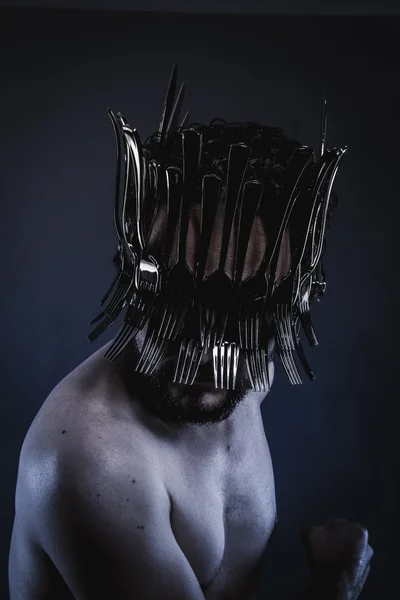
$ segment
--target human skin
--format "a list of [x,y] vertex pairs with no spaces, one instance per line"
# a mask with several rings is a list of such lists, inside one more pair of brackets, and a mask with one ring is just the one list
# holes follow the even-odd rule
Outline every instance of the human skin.
[[314,579],[314,589],[322,600],[357,600],[364,586],[370,570],[370,562],[374,553],[368,542],[369,538],[368,530],[360,524],[343,519],[331,519],[322,525],[305,528],[302,532],[302,540],[306,550],[309,562]]

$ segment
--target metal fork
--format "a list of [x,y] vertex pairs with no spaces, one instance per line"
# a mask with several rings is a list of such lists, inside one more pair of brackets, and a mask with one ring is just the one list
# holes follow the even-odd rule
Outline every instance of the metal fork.
[[157,337],[144,346],[141,358],[137,366],[138,372],[151,373],[157,367],[165,351],[166,345],[165,340],[175,340],[183,328],[185,318],[193,303],[195,284],[194,274],[186,263],[186,250],[191,201],[196,190],[197,169],[200,161],[202,142],[202,135],[195,130],[187,129],[182,132],[183,158],[183,188],[181,198],[179,235],[178,240],[178,260],[169,272],[165,288],[159,298],[159,303],[155,312],[152,325],[158,330]]
[[261,344],[261,340],[267,338],[267,311],[271,303],[274,288],[274,284],[281,244],[288,221],[298,197],[297,188],[312,155],[312,150],[305,148],[301,148],[295,151],[288,169],[285,186],[281,193],[280,204],[280,213],[276,214],[275,222],[268,236],[268,241],[263,258],[255,274],[242,283],[240,291],[241,301],[241,309],[239,315],[239,335],[241,348],[244,350],[248,375],[254,389],[265,392],[270,388],[268,365],[265,349]]
[[[123,204],[122,219],[120,213],[121,164],[121,147],[125,149],[121,128],[126,124],[126,120],[118,113],[118,121],[113,112],[109,108],[108,113],[112,123],[116,140],[117,156],[116,184],[114,210],[114,224],[117,235],[119,241],[118,245],[121,257],[120,271],[110,288],[103,298],[100,305],[102,305],[111,294],[111,297],[108,304],[96,318],[91,321],[90,325],[92,325],[104,317],[104,319],[88,337],[91,342],[95,339],[111,325],[123,308],[126,303],[126,298],[132,287],[134,280],[137,257],[133,249],[128,243],[126,236],[124,217],[128,181],[125,178],[125,190]],[[130,221],[132,217],[128,216],[127,220]],[[125,161],[127,157],[125,153]]]
[[292,384],[302,383],[294,358],[295,349],[308,375],[311,377],[312,372],[304,353],[296,338],[293,327],[292,304],[296,303],[300,292],[301,272],[301,264],[317,210],[317,204],[321,189],[340,158],[344,152],[336,150],[328,151],[318,166],[318,170],[311,195],[307,189],[307,195],[299,213],[294,217],[299,220],[295,224],[298,238],[290,273],[274,290],[274,297],[276,302],[274,314],[274,319],[277,332],[278,350],[285,370]]
[[[168,167],[166,170],[166,205],[168,217],[166,231],[161,252],[162,258],[161,262],[163,275],[168,273],[173,245],[178,227],[181,199],[182,170],[176,167]],[[152,356],[156,350],[162,355],[166,347],[165,341],[157,339],[161,315],[161,311],[165,305],[163,298],[165,295],[165,285],[163,286],[159,295],[156,299],[154,307],[151,312],[144,344],[142,349],[142,353],[136,366],[136,370],[140,372],[148,372],[147,370],[151,368],[152,360]]]
[[238,364],[240,348],[238,344],[234,342],[224,342],[221,344],[213,346],[213,363],[215,387],[223,389],[235,389]]
[[300,315],[301,324],[309,342],[312,347],[317,347],[319,344],[314,328],[311,317],[310,312],[310,297],[312,286],[312,278],[311,276],[307,279],[306,279],[300,289],[299,305]]
[[127,257],[125,251],[122,260],[121,272],[114,290],[114,293],[107,306],[90,324],[92,325],[101,318],[103,318],[103,320],[88,336],[89,341],[93,341],[113,323],[122,310],[127,296],[128,295],[133,284],[135,268],[134,262]]
[[[230,237],[234,218],[240,195],[245,172],[250,154],[250,148],[242,143],[230,145],[228,164],[227,187],[221,249],[217,270],[207,277],[202,287],[202,303],[201,312],[202,334],[202,343],[208,348],[221,344],[227,322],[227,305],[232,293],[233,282],[225,272],[225,268]],[[217,374],[215,370],[214,375],[217,381]]]
[[159,289],[160,276],[159,267],[155,260],[151,262],[141,258],[139,265],[139,281],[134,296],[130,302],[124,324],[117,335],[113,343],[104,355],[108,360],[115,360],[121,353],[136,334],[143,326],[148,317],[148,314],[151,309],[154,299]]
[[[160,266],[151,254],[146,253],[146,258],[142,258],[139,264],[139,274],[137,286],[137,291],[134,295],[129,304],[124,324],[120,330],[112,345],[104,356],[110,360],[115,360],[117,357],[130,342],[140,329],[144,326],[156,296],[160,290],[161,282]],[[151,227],[155,217],[158,206],[162,202],[167,202],[168,192],[168,176],[166,171],[163,172],[160,166],[155,163],[155,161],[151,161],[150,167],[154,169],[154,173],[153,177],[155,188],[154,194],[155,198],[152,208],[152,213],[148,218],[147,236],[151,231]]]
[[[100,301],[99,306],[102,307],[115,290],[119,283],[119,281],[122,275],[122,271],[121,267],[122,263],[122,255],[123,251],[121,243],[119,241],[118,245],[118,249],[113,259],[113,263],[117,270],[117,272],[110,286]],[[102,318],[105,315],[101,313],[89,323],[92,325]]]
[[239,301],[238,294],[242,279],[247,250],[254,219],[264,191],[264,187],[258,180],[251,180],[244,184],[240,195],[239,214],[239,228],[235,250],[235,265],[233,277],[232,302],[228,301],[228,314],[224,337],[224,341],[213,346],[213,356],[215,387],[230,389],[235,389],[239,356],[241,348],[239,342]]
[[307,243],[309,247],[308,252],[309,260],[307,265],[302,263],[301,268],[305,270],[305,272],[300,279],[299,285],[298,308],[300,312],[299,319],[310,345],[315,348],[318,344],[318,342],[313,325],[310,313],[310,297],[312,286],[312,280],[313,264],[315,252],[315,240],[317,227],[318,215],[320,213],[321,205],[318,208],[317,217],[315,221]]
[[[159,278],[158,265],[154,259],[144,252],[143,216],[145,188],[147,165],[142,153],[140,139],[136,130],[132,130],[124,119],[118,115],[122,129],[126,151],[126,169],[127,175],[125,185],[125,191],[122,215],[122,234],[126,244],[137,257],[134,278],[135,293],[130,302],[129,323],[125,322],[113,343],[107,351],[105,357],[111,360],[115,359],[123,349],[125,343],[136,327],[145,317],[151,306],[151,302],[158,290]],[[132,219],[134,226],[130,240],[128,243],[126,221],[128,216]],[[135,323],[131,323],[134,317]]]
[[204,346],[201,345],[200,334],[199,301],[196,299],[186,325],[180,345],[179,353],[175,368],[173,382],[192,385],[197,374],[200,363],[204,353]]
[[[324,240],[330,197],[334,179],[337,171],[339,161],[344,153],[337,156],[337,160],[333,161],[326,175],[325,192],[320,195],[324,198],[318,207],[312,232],[309,239],[310,249],[310,264],[303,270],[305,271],[300,281],[300,287],[299,306],[301,323],[304,331],[309,342],[312,347],[318,346],[318,340],[313,325],[310,313],[310,297],[312,289],[318,286],[317,280],[314,276],[315,271],[320,263],[321,255],[323,250]],[[317,240],[317,231],[319,231]],[[325,291],[325,285],[322,286]]]
[[193,306],[188,318],[188,323],[181,342],[174,377],[174,382],[192,385],[197,374],[204,351],[204,345],[203,341],[206,332],[201,333],[202,324],[200,319],[201,307],[201,290],[215,218],[221,189],[221,179],[212,173],[203,177],[202,184],[200,242],[196,254],[196,273],[195,298]]
[[296,271],[292,271],[287,277],[282,280],[275,290],[274,297],[276,303],[274,313],[274,319],[276,328],[277,338],[278,353],[285,371],[292,385],[301,384],[302,382],[294,357],[295,348],[295,337],[293,333],[292,302]]

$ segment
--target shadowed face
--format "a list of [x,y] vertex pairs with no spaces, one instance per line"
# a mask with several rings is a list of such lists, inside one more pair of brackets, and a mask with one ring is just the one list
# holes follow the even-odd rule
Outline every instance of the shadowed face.
[[[266,393],[253,391],[247,372],[247,368],[243,356],[239,358],[235,390],[223,390],[214,388],[212,350],[204,354],[194,386],[172,383],[180,342],[171,344],[161,364],[150,377],[135,373],[136,383],[142,387],[146,396],[146,405],[161,418],[166,421],[171,420],[202,425],[216,423],[226,420],[240,403],[245,399],[261,402]],[[261,217],[256,215],[253,225],[246,254],[243,275],[243,280],[254,274],[262,261],[268,240]],[[220,202],[216,215],[205,271],[206,276],[217,270],[221,245],[224,208]],[[196,250],[200,241],[201,208],[197,205],[192,207],[189,223],[186,253],[187,263],[190,269],[194,270],[196,258]],[[167,217],[165,208],[161,206],[156,216],[148,242],[149,248],[153,248],[161,242],[166,228]],[[290,264],[290,239],[286,231],[282,241],[275,282],[287,274]],[[229,277],[233,277],[235,258],[235,245],[238,232],[238,224],[235,218],[228,249],[225,271]],[[141,353],[147,332],[147,325],[138,333],[134,341],[136,353]],[[268,343],[269,376],[272,384],[274,368],[272,361],[274,345],[272,336]],[[170,262],[171,267],[177,261],[177,238],[175,242]]]

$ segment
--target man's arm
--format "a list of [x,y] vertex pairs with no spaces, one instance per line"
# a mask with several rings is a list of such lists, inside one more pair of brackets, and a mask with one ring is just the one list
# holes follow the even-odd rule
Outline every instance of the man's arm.
[[331,519],[322,526],[315,526],[303,531],[302,538],[306,549],[314,580],[308,590],[297,600],[357,600],[364,586],[370,570],[370,562],[373,556],[373,550],[368,543],[368,530],[363,526],[345,519]]
[[178,600],[205,600],[193,570],[177,543],[170,526],[169,501],[167,491],[160,484],[150,464],[145,465],[133,456],[130,467],[131,477],[126,472],[115,452],[102,449],[95,454],[93,447],[89,452],[82,449],[65,447],[54,463],[53,471],[36,459],[27,460],[20,484],[20,495],[28,495],[31,501],[31,524],[40,543],[62,576],[76,600],[97,600],[102,597],[117,600]]

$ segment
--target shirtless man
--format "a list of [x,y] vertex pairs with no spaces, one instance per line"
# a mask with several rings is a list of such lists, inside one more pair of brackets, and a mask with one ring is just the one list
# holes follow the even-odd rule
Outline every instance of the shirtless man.
[[[62,380],[49,395],[29,429],[21,451],[16,494],[16,511],[9,562],[11,600],[97,600],[103,598],[114,600],[255,600],[262,555],[277,521],[272,463],[259,408],[274,378],[274,348],[277,340],[285,369],[293,376],[285,342],[271,326],[275,319],[267,312],[268,333],[261,350],[267,361],[252,372],[247,353],[236,354],[230,365],[237,372],[235,385],[217,361],[227,356],[213,344],[202,343],[198,369],[190,383],[177,383],[176,363],[184,346],[180,334],[166,343],[157,365],[154,361],[155,335],[161,339],[162,324],[157,319],[157,297],[154,293],[151,309],[139,305],[128,289],[119,305],[119,313],[127,304],[131,329],[122,351],[114,352],[115,340],[102,347]],[[215,127],[203,128],[203,149],[206,140],[221,139],[214,147],[214,178],[225,163],[226,198],[232,191],[241,164],[227,161],[231,144],[252,144],[252,159],[269,138],[269,148],[261,155],[262,161],[281,145],[289,158],[300,144],[290,141],[279,131],[252,125],[244,129],[242,125],[229,129],[219,122]],[[176,113],[171,109],[176,75],[172,75],[157,141],[159,150],[168,147],[172,152],[157,153],[158,164],[179,168],[190,181],[190,155],[196,142],[192,127],[185,142],[176,127]],[[241,281],[255,273],[273,236],[266,228],[260,211],[252,217]],[[237,266],[236,240],[240,237],[240,226],[259,186],[260,170],[248,173],[254,184],[246,197],[243,191],[243,177],[239,177],[243,212],[235,211],[224,270],[233,281]],[[140,144],[125,120],[110,113],[121,140],[125,139],[126,169],[135,164],[131,172],[134,192],[140,203],[140,186],[145,181],[141,173]],[[203,246],[201,203],[192,202],[183,253],[193,273],[198,267],[198,250]],[[171,170],[169,214],[160,202],[146,233],[146,243],[155,257],[160,243],[164,249],[174,200]],[[126,192],[121,222],[119,256],[125,265],[121,271],[138,277],[137,261],[128,262],[129,252],[135,253],[134,237],[125,233],[134,226],[135,215],[129,215]],[[293,267],[290,226],[285,226],[277,246],[275,266],[269,267],[273,282],[282,282]],[[224,217],[221,202],[214,219],[203,276],[213,274],[219,263]],[[268,174],[268,181],[279,183],[281,152]],[[173,152],[173,139],[183,142],[186,168]],[[168,266],[175,264],[180,249],[177,236],[168,255]],[[218,297],[218,288],[215,293],[218,310],[230,299]],[[181,333],[189,323],[187,307]],[[158,171],[157,195],[161,189],[161,171]],[[148,368],[137,368],[145,355]],[[109,309],[104,318],[117,315]],[[132,291],[141,286],[136,278]],[[136,215],[143,213],[135,203]],[[255,163],[244,168],[256,169]],[[260,135],[254,143],[256,129]]]

